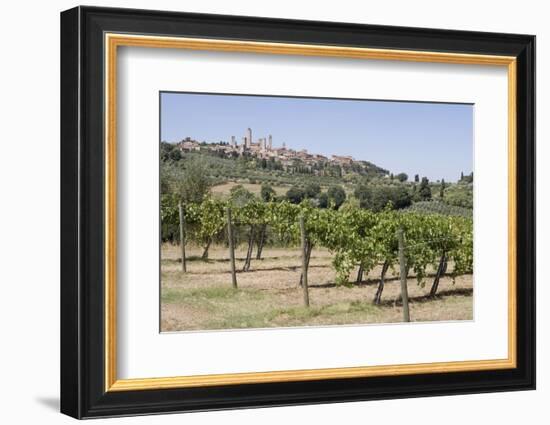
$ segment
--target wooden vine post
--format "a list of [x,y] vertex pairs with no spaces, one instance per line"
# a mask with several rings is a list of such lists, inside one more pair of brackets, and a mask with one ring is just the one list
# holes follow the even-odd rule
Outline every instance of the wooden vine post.
[[444,270],[446,266],[446,252],[444,251],[441,256],[437,271],[429,294],[430,298],[434,298],[436,295],[440,280],[441,276],[446,272]]
[[232,286],[235,290],[237,288],[237,284],[236,271],[235,261],[234,242],[232,225],[231,208],[227,208],[227,228],[228,238],[229,252],[231,269],[232,281]]
[[181,254],[182,272],[187,273],[186,260],[186,256],[185,247],[186,243],[185,232],[185,217],[183,209],[183,205],[182,202],[179,202],[179,228],[180,238]]
[[307,251],[307,237],[305,227],[303,214],[299,216],[299,221],[301,236],[302,258],[302,284],[304,305],[309,308],[309,298],[308,287],[307,270],[308,266]]
[[400,267],[401,294],[403,305],[403,318],[404,322],[410,322],[409,305],[408,300],[407,277],[407,268],[405,256],[405,245],[404,240],[403,229],[401,228],[397,231],[398,245],[398,251]]

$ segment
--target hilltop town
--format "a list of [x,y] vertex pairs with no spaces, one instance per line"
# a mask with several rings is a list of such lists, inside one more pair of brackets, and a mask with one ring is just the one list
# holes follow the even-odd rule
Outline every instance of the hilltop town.
[[[238,143],[235,136],[229,136],[228,141],[209,142],[197,140],[187,137],[177,142],[160,142],[161,175],[161,193],[181,193],[181,189],[190,180],[191,192],[197,188],[208,187],[208,191],[216,198],[226,199],[231,196],[233,189],[259,197],[270,196],[296,203],[308,196],[320,205],[328,204],[326,199],[338,192],[342,195],[340,200],[353,199],[361,205],[376,209],[384,208],[390,200],[395,208],[404,208],[408,206],[416,210],[471,217],[473,202],[473,174],[467,175],[462,173],[457,183],[441,181],[430,182],[427,178],[416,174],[409,180],[409,176],[403,172],[394,174],[368,161],[355,159],[351,156],[326,155],[289,148],[284,142],[276,147],[274,137],[268,134],[254,139],[252,129],[248,128]],[[196,177],[190,179],[187,173]]]
[[237,140],[235,136],[231,136],[229,142],[222,141],[214,143],[199,142],[188,137],[175,144],[182,153],[206,150],[216,155],[229,158],[248,157],[275,162],[279,164],[283,170],[291,169],[299,165],[307,172],[317,175],[323,175],[324,169],[328,167],[332,168],[336,167],[341,170],[341,175],[351,172],[362,174],[374,169],[378,174],[389,175],[388,171],[382,169],[367,161],[357,160],[350,156],[331,155],[330,158],[321,154],[309,152],[305,149],[297,150],[287,147],[284,141],[280,147],[273,147],[273,138],[271,134],[258,138],[254,141],[252,129],[248,128],[240,143]]

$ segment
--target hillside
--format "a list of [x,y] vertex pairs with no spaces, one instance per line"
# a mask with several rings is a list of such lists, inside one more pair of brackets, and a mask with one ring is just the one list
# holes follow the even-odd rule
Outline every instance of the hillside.
[[[330,201],[329,189],[337,187],[345,194],[339,196],[342,202],[353,202],[362,208],[380,210],[389,202],[397,209],[410,207],[414,210],[450,215],[470,216],[473,203],[473,176],[465,176],[459,183],[431,182],[416,175],[411,182],[406,174],[394,174],[370,162],[341,157],[331,160],[316,154],[305,154],[285,148],[286,157],[292,156],[292,160],[278,161],[279,153],[270,157],[254,149],[237,156],[226,144],[209,144],[186,141],[193,144],[191,149],[184,149],[175,144],[161,143],[161,188],[163,193],[179,193],[189,167],[194,164],[204,179],[208,180],[208,191],[214,198],[223,199],[229,198],[232,190],[241,188],[260,199],[262,186],[269,186],[275,198],[298,202],[305,198],[316,199],[320,207]],[[316,193],[307,196],[308,188]]]
[[348,157],[334,157],[330,159],[318,154],[308,154],[290,149],[284,149],[284,155],[265,156],[252,150],[244,152],[240,155],[227,152],[227,145],[221,144],[196,144],[191,148],[185,149],[178,145],[161,143],[161,160],[165,163],[178,164],[181,159],[185,160],[200,161],[208,175],[213,179],[215,184],[227,181],[238,181],[245,179],[253,183],[265,183],[279,185],[292,185],[314,181],[322,185],[331,185],[357,182],[363,177],[375,179],[390,176],[388,171],[368,161],[353,160]]

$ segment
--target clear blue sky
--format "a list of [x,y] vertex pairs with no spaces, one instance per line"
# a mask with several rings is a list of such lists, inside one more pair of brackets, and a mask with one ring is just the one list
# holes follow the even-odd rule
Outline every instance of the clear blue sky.
[[161,93],[161,141],[176,142],[188,136],[199,141],[213,142],[229,141],[233,134],[240,144],[247,128],[251,127],[254,140],[272,134],[274,147],[280,147],[284,141],[287,147],[327,155],[351,155],[356,159],[369,161],[394,173],[405,172],[411,181],[416,173],[433,181],[443,178],[447,181],[457,181],[462,170],[467,175],[473,170],[473,105],[384,101],[275,97],[263,96]]

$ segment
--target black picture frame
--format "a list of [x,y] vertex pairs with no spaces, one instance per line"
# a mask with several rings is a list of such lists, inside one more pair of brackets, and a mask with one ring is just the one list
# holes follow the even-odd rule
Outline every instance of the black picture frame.
[[[91,7],[77,7],[61,13],[61,413],[80,418],[306,404],[535,389],[535,37],[530,35],[488,33],[261,18]],[[517,59],[517,367],[513,369],[287,382],[114,392],[105,392],[104,291],[104,181],[105,171],[104,156],[104,32],[129,33],[322,45],[513,56]]]

